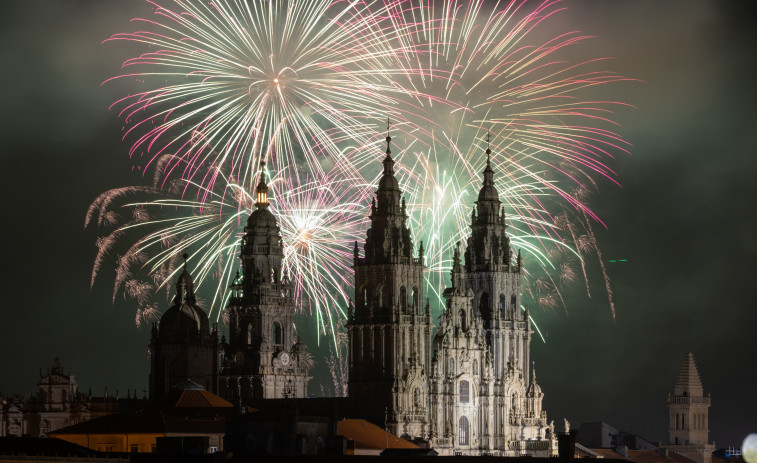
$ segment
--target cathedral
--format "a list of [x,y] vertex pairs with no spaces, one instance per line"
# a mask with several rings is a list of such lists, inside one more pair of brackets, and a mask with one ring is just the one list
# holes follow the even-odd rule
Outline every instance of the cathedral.
[[[543,393],[536,380],[529,353],[532,330],[527,310],[521,311],[522,258],[512,250],[506,231],[505,215],[495,183],[488,147],[484,180],[471,216],[471,234],[464,246],[459,242],[454,251],[449,287],[443,293],[445,308],[437,321],[432,318],[429,300],[424,297],[424,244],[414,245],[408,225],[407,207],[394,172],[390,138],[387,134],[383,171],[370,210],[370,224],[362,251],[355,241],[353,258],[355,298],[348,311],[349,370],[348,395],[353,415],[385,427],[390,432],[445,455],[556,456],[558,439],[542,408]],[[229,338],[218,339],[218,328],[210,328],[206,313],[196,305],[192,280],[186,265],[177,283],[174,303],[153,329],[150,386],[151,398],[157,398],[188,378],[236,404],[249,404],[258,399],[306,398],[313,358],[294,330],[295,303],[290,277],[282,267],[283,247],[277,219],[269,209],[265,176],[261,174],[255,193],[255,209],[249,216],[240,247],[241,272],[232,284],[228,308]]]
[[463,251],[459,242],[454,252],[450,286],[443,292],[446,303],[435,334],[428,301],[423,299],[424,250],[421,242],[414,258],[406,206],[394,174],[391,152],[391,137],[387,136],[387,148],[383,171],[370,214],[370,222],[362,258],[356,242],[354,252],[355,302],[350,311],[347,325],[349,336],[349,396],[363,415],[374,422],[383,422],[390,432],[434,448],[441,455],[515,455],[551,456],[556,454],[556,437],[542,408],[543,394],[529,365],[530,342],[532,333],[528,313],[520,310],[522,262],[519,252],[515,259],[506,233],[505,216],[494,182],[488,147],[484,179],[471,218],[471,234]]

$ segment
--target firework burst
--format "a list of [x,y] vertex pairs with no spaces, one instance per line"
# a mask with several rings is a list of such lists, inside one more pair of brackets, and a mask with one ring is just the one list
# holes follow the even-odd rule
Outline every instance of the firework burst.
[[[604,60],[569,58],[587,37],[574,31],[544,38],[545,23],[561,10],[564,2],[512,0],[491,5],[483,1],[420,2],[408,0],[363,1],[259,2],[220,0],[210,3],[175,0],[170,8],[154,3],[157,20],[140,20],[146,29],[109,38],[142,43],[146,52],[125,62],[123,79],[135,78],[144,89],[116,102],[134,158],[153,174],[153,186],[116,189],[95,200],[86,218],[110,230],[99,239],[92,279],[109,256],[118,262],[115,289],[136,298],[143,312],[152,307],[146,293],[166,286],[176,272],[176,256],[192,247],[200,285],[211,289],[210,308],[220,319],[228,286],[234,279],[241,224],[251,208],[250,194],[260,161],[269,161],[273,209],[279,218],[285,247],[285,267],[295,281],[301,309],[314,315],[320,332],[333,333],[351,294],[350,242],[362,241],[373,186],[380,172],[382,119],[391,117],[397,176],[406,197],[415,241],[423,240],[429,270],[427,295],[438,298],[444,288],[452,245],[467,235],[469,216],[490,147],[512,242],[528,258],[526,292],[531,302],[551,309],[565,304],[559,288],[575,281],[579,266],[589,292],[585,257],[600,252],[591,227],[600,222],[589,206],[587,192],[596,190],[598,179],[616,183],[616,174],[605,163],[628,145],[613,129],[612,113],[621,103],[593,98],[593,89],[629,79],[601,69]],[[130,194],[155,195],[152,199],[127,203],[132,214],[117,213],[113,208]],[[135,242],[120,257],[115,254],[116,243]],[[609,280],[603,268],[609,303],[615,313]],[[134,272],[147,272],[141,284]]]

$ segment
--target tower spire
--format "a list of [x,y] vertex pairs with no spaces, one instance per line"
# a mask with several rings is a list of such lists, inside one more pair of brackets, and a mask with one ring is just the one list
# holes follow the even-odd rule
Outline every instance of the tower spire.
[[269,205],[267,197],[268,189],[265,179],[265,168],[266,164],[265,161],[261,161],[260,168],[260,172],[259,181],[255,191],[256,193],[255,202],[255,206],[259,209],[266,209]]
[[186,303],[194,304],[196,299],[195,297],[193,283],[191,276],[188,270],[188,255],[186,252],[182,255],[184,263],[183,266],[183,271],[177,280],[176,287],[177,292],[175,297],[174,302],[179,304]]
[[391,153],[390,145],[391,141],[390,130],[390,120],[391,119],[387,118],[387,134],[386,138],[387,144],[386,154],[389,156]]
[[490,131],[487,131],[487,147],[486,151],[487,157],[487,167],[490,167],[490,157],[491,153],[490,144]]

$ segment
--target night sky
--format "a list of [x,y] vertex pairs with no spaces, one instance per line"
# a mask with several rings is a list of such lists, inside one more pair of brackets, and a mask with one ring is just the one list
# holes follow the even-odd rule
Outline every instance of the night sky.
[[[616,86],[616,97],[637,107],[619,113],[620,131],[633,145],[631,156],[621,154],[610,164],[619,174],[622,187],[604,185],[592,204],[608,228],[596,228],[604,259],[628,259],[621,263],[607,263],[618,314],[613,320],[599,273],[592,276],[591,299],[579,283],[565,295],[568,310],[534,313],[547,338],[546,344],[535,338],[532,353],[547,412],[560,428],[564,416],[574,425],[601,420],[654,441],[667,439],[666,398],[686,352],[693,351],[706,392],[711,392],[710,437],[720,447],[739,445],[748,432],[757,432],[757,303],[754,295],[757,253],[757,169],[755,100],[754,8],[744,0],[567,0],[567,10],[556,23],[598,37],[584,45],[586,55],[618,58],[606,67],[641,81]],[[0,392],[27,394],[34,389],[40,368],[50,367],[58,355],[84,389],[98,395],[147,388],[149,330],[134,327],[134,307],[120,297],[112,304],[112,275],[105,270],[91,291],[89,281],[95,250],[96,230],[83,228],[85,210],[96,195],[108,189],[143,182],[140,174],[133,171],[126,144],[121,142],[121,122],[106,108],[125,91],[117,85],[99,86],[105,79],[117,74],[121,61],[132,54],[121,44],[101,44],[111,33],[132,31],[129,18],[151,14],[141,1],[17,0],[3,3],[0,26],[2,102],[0,106],[1,182],[5,203],[0,238],[5,271],[0,283],[3,307],[0,317]]]

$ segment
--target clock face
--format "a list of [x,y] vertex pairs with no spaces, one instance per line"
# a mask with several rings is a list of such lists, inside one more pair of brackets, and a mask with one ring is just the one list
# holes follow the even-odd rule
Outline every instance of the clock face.
[[286,366],[289,364],[290,358],[288,353],[284,352],[280,354],[280,360],[282,365]]

